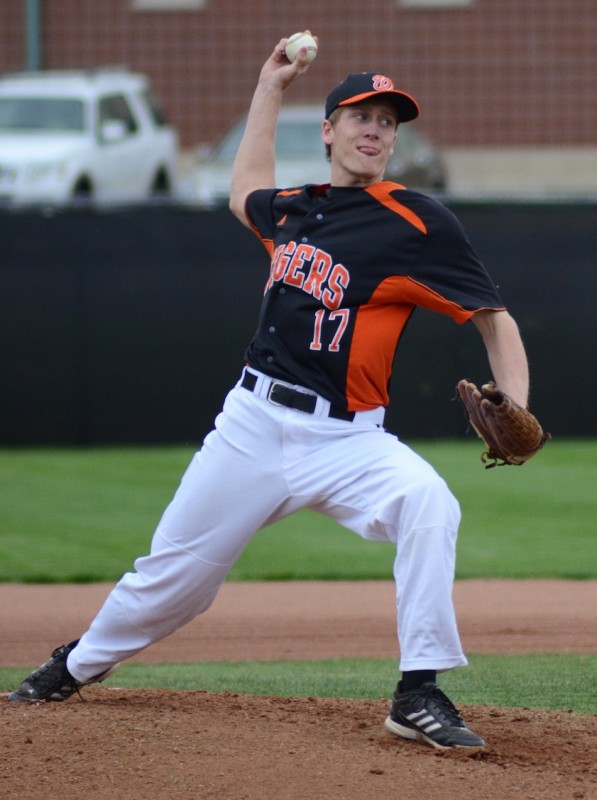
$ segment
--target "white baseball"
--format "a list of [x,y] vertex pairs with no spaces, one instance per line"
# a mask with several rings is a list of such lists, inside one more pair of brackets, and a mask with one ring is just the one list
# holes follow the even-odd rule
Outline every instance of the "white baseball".
[[299,50],[303,47],[307,47],[307,52],[306,59],[307,63],[311,63],[316,57],[318,47],[316,41],[311,35],[302,32],[298,32],[289,37],[286,45],[285,52],[289,61],[294,62]]

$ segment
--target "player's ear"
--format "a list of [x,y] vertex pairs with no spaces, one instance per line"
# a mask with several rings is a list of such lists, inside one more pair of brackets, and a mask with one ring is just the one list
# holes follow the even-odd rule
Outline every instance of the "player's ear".
[[322,141],[327,145],[331,145],[333,141],[333,124],[329,119],[325,119],[322,124],[322,128],[321,133]]

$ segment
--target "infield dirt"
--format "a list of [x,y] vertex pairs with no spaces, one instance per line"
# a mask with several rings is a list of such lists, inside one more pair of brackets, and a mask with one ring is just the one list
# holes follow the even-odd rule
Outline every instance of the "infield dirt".
[[[534,710],[459,706],[467,722],[490,743],[483,753],[444,752],[390,736],[383,728],[388,702],[337,699],[260,697],[195,691],[133,690],[102,686],[84,689],[84,701],[30,705],[0,703],[0,797],[15,800],[39,800],[54,796],[83,796],[88,800],[143,800],[147,798],[246,800],[364,800],[394,797],[404,800],[511,800],[597,800],[597,716]],[[385,582],[339,583],[226,584],[208,613],[134,659],[142,662],[395,656],[393,586]],[[455,584],[455,599],[464,647],[470,653],[596,652],[595,609],[597,605],[597,582],[523,581],[468,581]],[[103,585],[57,587],[0,584],[0,666],[30,667],[46,659],[55,646],[76,637],[87,625],[111,587]]]

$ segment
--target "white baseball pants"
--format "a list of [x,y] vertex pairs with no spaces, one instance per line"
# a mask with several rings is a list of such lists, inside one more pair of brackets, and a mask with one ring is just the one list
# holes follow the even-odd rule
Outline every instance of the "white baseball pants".
[[319,398],[314,415],[274,405],[264,398],[269,380],[259,373],[254,393],[237,385],[229,394],[201,450],[194,456],[154,533],[150,554],[135,561],[135,571],[125,574],[113,589],[90,626],[68,658],[68,670],[82,683],[166,636],[209,608],[229,571],[256,532],[304,507],[326,514],[367,540],[392,541],[397,547],[394,569],[397,603],[397,623],[401,670],[446,670],[467,664],[459,639],[452,600],[456,537],[460,518],[459,505],[445,483],[428,463],[381,427],[384,409],[358,413],[352,422],[327,418],[328,402]]

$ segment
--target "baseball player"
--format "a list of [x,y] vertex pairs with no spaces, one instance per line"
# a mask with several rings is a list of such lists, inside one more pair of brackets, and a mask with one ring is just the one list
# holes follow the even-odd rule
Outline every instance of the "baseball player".
[[352,73],[328,94],[321,137],[331,160],[331,184],[275,188],[274,145],[276,122],[285,89],[309,69],[304,49],[292,64],[286,57],[282,38],[262,68],[233,170],[230,204],[232,212],[259,237],[271,257],[256,335],[246,350],[243,371],[199,452],[194,456],[154,534],[150,551],[118,582],[82,638],[60,647],[9,696],[12,701],[64,700],[88,683],[100,681],[120,662],[166,636],[209,608],[229,571],[255,532],[304,507],[320,511],[367,540],[394,542],[400,675],[385,725],[391,733],[442,748],[483,748],[486,742],[467,727],[457,709],[437,685],[437,673],[468,664],[458,634],[452,598],[459,505],[442,478],[423,459],[383,427],[391,368],[398,342],[416,306],[446,314],[458,323],[473,322],[484,340],[495,382],[524,406],[528,399],[528,365],[518,329],[455,217],[437,201],[382,179],[400,127],[420,113],[416,101],[380,72]]

